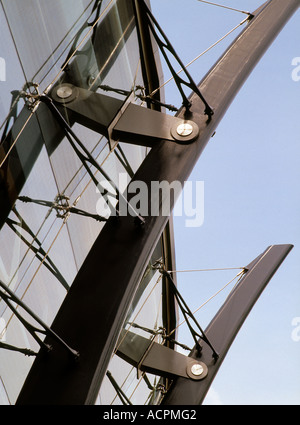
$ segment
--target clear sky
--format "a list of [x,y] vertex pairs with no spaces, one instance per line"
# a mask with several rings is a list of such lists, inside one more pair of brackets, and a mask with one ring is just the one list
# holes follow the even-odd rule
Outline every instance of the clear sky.
[[[300,171],[300,67],[298,73],[297,66],[300,62],[300,9],[288,23],[255,69],[233,102],[190,176],[191,182],[204,181],[204,222],[200,228],[185,227],[185,217],[175,217],[176,269],[181,270],[245,266],[271,244],[294,243],[294,248],[262,294],[239,333],[213,383],[204,404],[300,404],[300,195],[299,191]],[[188,63],[244,19],[246,15],[202,3],[196,0],[152,0],[152,10],[184,63]],[[179,289],[193,311],[234,277],[238,271],[177,273]],[[197,84],[239,32],[235,33],[202,57],[188,69]],[[206,326],[228,292],[208,304],[195,314],[201,325]],[[262,4],[262,0],[228,0],[221,3],[234,8],[253,11]],[[181,99],[173,82],[166,85],[166,102],[180,106]],[[182,326],[181,338],[192,345],[191,339]],[[170,74],[164,68],[166,80]]]

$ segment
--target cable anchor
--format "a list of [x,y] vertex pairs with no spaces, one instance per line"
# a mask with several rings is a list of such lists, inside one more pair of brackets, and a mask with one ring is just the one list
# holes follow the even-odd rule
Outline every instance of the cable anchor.
[[32,111],[33,112],[35,111],[39,104],[40,96],[39,88],[39,84],[35,82],[30,81],[25,83],[21,91],[20,92],[20,97],[21,97],[26,100],[25,101],[26,106],[27,105],[28,109]]

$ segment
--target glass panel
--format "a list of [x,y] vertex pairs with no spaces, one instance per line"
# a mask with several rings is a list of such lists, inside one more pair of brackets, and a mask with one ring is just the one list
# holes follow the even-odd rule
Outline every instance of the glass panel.
[[[136,34],[133,35],[134,19],[130,3],[113,0],[100,1],[79,0],[75,3],[71,0],[54,0],[50,3],[46,0],[25,0],[21,3],[16,0],[3,0],[3,6],[17,52],[20,58],[27,81],[36,81],[42,90],[61,76],[63,70],[71,71],[78,85],[85,86],[91,83],[95,84],[95,77],[102,81],[107,76],[106,84],[113,82],[120,88],[131,89],[133,78],[136,74],[138,52],[137,48],[129,49],[133,42],[137,45]],[[111,72],[113,63],[115,69]]]
[[9,401],[7,394],[7,393],[0,377],[0,405],[6,405],[10,404]]
[[[50,83],[54,85],[67,82],[79,87],[125,101],[136,85],[143,86],[137,32],[131,3],[118,0],[77,1],[45,0],[3,0],[0,12],[1,25],[0,56],[7,57],[8,80],[0,84],[1,95],[0,114],[2,124],[2,140],[0,144],[0,277],[1,281],[45,323],[50,326],[78,271],[105,223],[97,221],[92,215],[108,213],[94,178],[103,183],[105,179],[97,169],[77,154],[59,123],[45,104],[37,102],[35,96],[43,92]],[[0,317],[6,324],[6,343],[14,347],[14,351],[0,348],[0,404],[14,403],[35,358],[15,350],[26,348],[38,352],[39,345],[8,305],[4,298],[0,298]],[[62,106],[61,111],[84,147],[117,187],[123,190],[147,154],[147,148],[109,141],[102,135],[75,122]],[[136,312],[147,297],[142,320],[139,316],[139,325],[155,329],[162,325],[161,308],[162,292],[160,282],[153,288],[158,277],[155,273],[148,286],[149,277],[142,283],[128,320],[133,321]],[[114,357],[111,365],[113,375],[117,374],[118,382],[134,402],[146,401],[155,378],[144,379],[136,385],[135,372],[126,364],[120,364],[120,359]],[[17,108],[12,109],[12,119],[6,122],[5,117],[10,109],[12,90],[16,90]],[[13,304],[24,319],[35,325],[34,321],[17,303]],[[70,212],[72,206],[86,215]]]
[[[4,128],[6,118],[9,114],[11,104],[17,96],[20,82],[23,86],[25,80],[16,50],[12,39],[9,30],[1,4],[0,7],[0,26],[1,30],[0,45],[0,88],[1,92],[0,101],[0,129]],[[16,111],[12,111],[12,115],[15,116]]]
[[57,66],[56,72],[59,72],[59,65],[57,65],[57,61],[63,53],[67,45],[72,40],[80,26],[80,21],[88,18],[90,10],[89,6],[94,2],[90,0],[78,0],[75,2],[71,0],[53,0],[50,2],[46,0],[24,0],[21,2],[17,0],[3,0],[2,2],[10,27],[19,56],[26,76],[27,81],[42,81],[51,68]]
[[[4,349],[0,349],[1,377],[6,390],[7,397],[11,405],[15,403],[20,390],[33,362],[34,357],[29,357],[17,352]],[[6,333],[6,343],[15,346],[23,348],[30,347],[37,349],[37,345],[28,335],[24,328],[15,316],[11,315],[8,310],[4,316],[7,321],[9,329]]]
[[[145,404],[158,402],[161,396],[160,392],[163,388],[163,382],[160,377],[143,373],[137,379],[137,369],[125,361],[114,354],[111,359],[108,369],[108,373],[102,384],[97,402],[104,405],[111,404],[115,404],[119,405],[124,403],[141,404]],[[126,320],[124,325],[125,335],[127,331],[143,337],[149,339],[149,345],[152,340],[161,344],[163,340],[161,333],[164,326],[162,315],[163,294],[162,287],[162,280],[160,272],[156,271],[152,272],[150,267],[150,282],[148,273],[146,271],[144,281],[140,283],[140,288],[143,292],[138,291],[136,296],[132,303]],[[119,395],[121,392],[125,396],[123,400]],[[114,352],[116,352],[121,341],[120,340]]]

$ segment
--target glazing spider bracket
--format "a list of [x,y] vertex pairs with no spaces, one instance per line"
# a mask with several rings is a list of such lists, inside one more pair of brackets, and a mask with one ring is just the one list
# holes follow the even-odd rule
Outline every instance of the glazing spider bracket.
[[64,195],[56,195],[54,202],[42,200],[33,199],[29,197],[25,196],[20,196],[18,199],[23,202],[28,203],[33,203],[44,206],[48,207],[55,210],[57,214],[57,217],[66,220],[72,212],[73,213],[85,217],[89,217],[101,222],[108,220],[104,217],[97,214],[93,214],[77,208],[69,204],[69,198]]

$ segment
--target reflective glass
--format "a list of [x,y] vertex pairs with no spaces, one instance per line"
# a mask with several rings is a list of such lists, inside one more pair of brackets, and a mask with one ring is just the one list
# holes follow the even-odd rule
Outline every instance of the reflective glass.
[[0,405],[8,405],[9,403],[9,401],[4,387],[0,378]]
[[[0,130],[2,134],[6,122],[6,118],[9,114],[11,108],[10,106],[14,103],[21,85],[25,83],[25,78],[22,69],[9,29],[2,7],[2,2],[0,8],[0,26],[1,30],[0,45],[0,88],[1,92],[0,101]],[[12,118],[15,116],[16,112],[13,108],[12,113]]]
[[[98,399],[98,404],[109,405],[119,405],[123,404],[122,396],[118,396],[122,392],[126,397],[127,403],[138,404],[146,404],[153,403],[157,393],[159,401],[163,387],[163,382],[160,377],[151,374],[141,373],[137,377],[137,369],[114,354],[108,367],[108,372],[101,387]],[[152,341],[159,343],[163,343],[162,333],[164,326],[162,315],[162,310],[163,296],[161,275],[157,270],[153,275],[149,283],[147,283],[142,295],[138,293],[132,304],[124,325],[124,333],[120,338],[114,353],[116,353],[124,338],[126,338],[126,333],[130,332],[143,337],[149,339],[149,346]],[[150,269],[145,274],[145,281],[148,272],[152,274]],[[141,282],[141,289],[143,286],[143,282]]]
[[[22,318],[35,325],[34,319],[18,304],[18,300],[26,304],[46,325],[50,326],[76,275],[105,223],[95,219],[96,214],[109,214],[95,181],[105,182],[101,169],[122,192],[148,153],[146,148],[113,141],[74,120],[63,106],[59,109],[84,147],[98,164],[98,169],[78,155],[59,123],[46,105],[38,101],[37,96],[45,91],[47,96],[57,84],[68,82],[83,89],[119,99],[124,103],[131,92],[133,101],[135,86],[143,86],[138,40],[132,3],[119,0],[65,0],[21,0],[2,0],[0,12],[1,26],[0,57],[5,57],[7,80],[0,83],[0,115],[2,135],[0,145],[0,279],[17,297],[13,303]],[[0,404],[14,404],[34,360],[34,356],[25,356],[22,350],[27,349],[36,352],[41,348],[33,335],[27,330],[5,300],[3,291],[0,300],[0,317],[6,325],[5,341],[13,350],[0,348]],[[128,320],[133,321],[137,312],[145,302],[138,324],[155,330],[162,326],[161,307],[162,292],[160,280],[155,273],[142,282],[129,313]],[[136,370],[114,355],[110,367],[118,383],[130,397],[133,402],[146,401],[151,388],[156,386],[157,378],[144,378],[136,385]],[[120,402],[110,382],[106,379],[99,397],[99,402]],[[82,213],[69,212],[71,207]],[[12,98],[16,107],[11,108]]]
[[[21,61],[27,81],[42,81],[50,69],[54,67],[68,45],[74,37],[82,19],[87,19],[89,12],[89,6],[94,2],[90,0],[80,0],[75,2],[71,0],[53,0],[50,2],[46,0],[22,0],[22,2],[15,0],[3,0],[2,3],[7,18],[17,51]],[[57,72],[60,70],[57,66]]]

